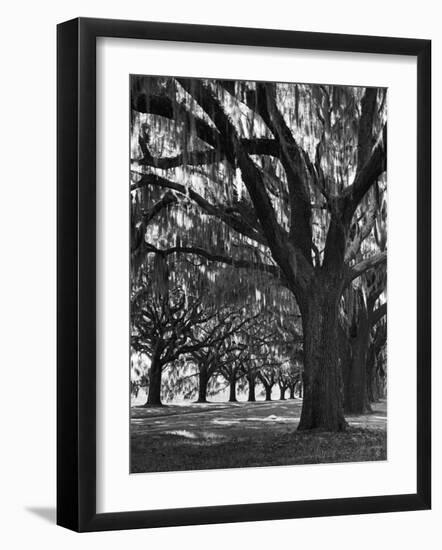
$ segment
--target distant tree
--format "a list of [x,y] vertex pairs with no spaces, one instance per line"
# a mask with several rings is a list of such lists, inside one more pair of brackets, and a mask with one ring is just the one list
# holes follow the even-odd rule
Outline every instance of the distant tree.
[[219,314],[208,322],[206,326],[202,326],[194,333],[193,338],[196,344],[204,338],[208,331],[212,331],[211,346],[196,347],[192,354],[194,358],[198,371],[198,382],[199,386],[198,395],[198,402],[207,402],[207,391],[210,380],[214,375],[223,372],[227,372],[231,364],[237,361],[233,351],[240,349],[236,343],[231,341],[233,336],[237,340],[239,334],[256,321],[256,316],[248,317],[244,309],[234,310],[228,308],[217,313]]
[[294,398],[294,392],[296,387],[298,386],[301,379],[301,373],[302,371],[299,365],[290,361],[286,361],[277,371],[276,380],[280,390],[280,400],[285,400],[287,390],[291,391],[290,392],[290,398]]
[[[150,359],[148,396],[146,406],[161,405],[161,388],[162,374],[165,367],[172,364],[182,356],[194,353],[203,348],[208,348],[224,338],[225,334],[219,332],[219,319],[217,310],[208,310],[201,305],[201,301],[197,298],[190,296],[181,288],[168,289],[164,294],[157,296],[151,295],[151,286],[138,291],[134,299],[136,304],[133,308],[131,344],[136,351],[145,353]],[[195,338],[196,331],[200,334],[200,338]]]
[[224,378],[228,384],[229,390],[229,395],[228,402],[237,402],[237,397],[236,390],[237,382],[242,378],[243,374],[241,370],[241,365],[238,359],[232,356],[232,360],[221,365],[219,371]]
[[291,362],[288,370],[286,375],[288,390],[289,388],[289,395],[290,399],[295,399],[295,395],[297,392],[299,397],[302,397],[302,374],[303,370],[301,364],[297,362]]
[[271,401],[272,391],[273,388],[276,383],[277,375],[277,368],[274,366],[270,366],[264,363],[258,373],[258,377],[264,388],[265,398],[266,401]]
[[280,391],[280,395],[279,399],[281,400],[285,400],[285,394],[288,388],[288,383],[286,378],[282,370],[278,371],[277,383],[279,387]]
[[198,376],[198,395],[197,402],[202,403],[207,403],[207,396],[208,386],[211,379],[218,371],[221,359],[220,354],[220,349],[222,345],[220,341],[217,345],[197,350],[192,354],[194,358]]

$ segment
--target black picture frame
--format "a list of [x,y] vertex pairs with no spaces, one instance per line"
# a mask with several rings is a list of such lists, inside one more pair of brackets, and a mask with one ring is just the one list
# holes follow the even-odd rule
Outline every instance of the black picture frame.
[[[80,18],[57,25],[58,58],[57,63],[58,212],[57,271],[57,416],[57,524],[78,532],[293,518],[419,510],[429,509],[431,505],[431,280],[431,41],[403,38],[345,35],[262,29]],[[220,44],[293,48],[342,52],[389,54],[413,56],[417,59],[417,386],[417,493],[366,497],[234,505],[108,513],[96,513],[96,252],[96,50],[96,37],[110,37]]]

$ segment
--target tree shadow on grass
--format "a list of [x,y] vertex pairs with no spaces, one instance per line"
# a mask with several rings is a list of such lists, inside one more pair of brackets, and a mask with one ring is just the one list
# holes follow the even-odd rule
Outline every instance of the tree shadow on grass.
[[174,435],[170,434],[148,438],[132,438],[132,454],[131,473],[161,471],[183,471],[250,467],[279,466],[302,464],[322,464],[387,460],[386,430],[365,429],[352,427],[343,433],[324,432],[298,432],[294,429],[290,429],[283,433],[274,430],[250,429],[242,434],[233,432],[229,427],[229,437],[209,430],[200,433],[176,431]]

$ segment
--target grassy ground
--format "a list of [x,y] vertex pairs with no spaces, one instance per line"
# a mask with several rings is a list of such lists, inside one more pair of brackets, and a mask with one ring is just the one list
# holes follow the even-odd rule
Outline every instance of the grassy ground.
[[177,405],[148,409],[133,407],[131,425],[131,469],[133,473],[142,472],[188,470],[322,463],[386,460],[386,403],[377,403],[372,414],[348,418],[350,429],[341,434],[297,432],[302,400],[295,400],[248,403],[221,403]]

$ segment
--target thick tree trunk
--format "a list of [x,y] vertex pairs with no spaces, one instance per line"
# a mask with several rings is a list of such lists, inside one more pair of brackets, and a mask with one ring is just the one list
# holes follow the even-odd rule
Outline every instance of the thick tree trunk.
[[363,302],[362,296],[358,295],[359,303],[358,313],[352,324],[350,330],[349,341],[351,349],[351,359],[344,375],[344,412],[348,414],[364,414],[371,411],[367,390],[367,352],[369,344],[369,322],[367,310]]
[[366,363],[367,367],[366,372],[367,370],[367,393],[368,401],[371,403],[377,402],[379,399],[376,377],[374,344],[370,344],[367,354],[367,361]]
[[248,401],[250,402],[254,402],[256,401],[255,390],[255,380],[254,376],[250,376],[247,378],[248,382]]
[[280,386],[280,400],[285,400],[285,397],[286,387],[282,386]]
[[229,402],[235,402],[237,401],[236,396],[236,378],[235,380],[234,378],[230,380],[229,387]]
[[384,366],[382,364],[377,366],[377,373],[376,378],[379,398],[381,399],[385,399],[387,395],[386,390],[386,385],[385,383],[386,379],[386,375]]
[[162,365],[158,357],[154,354],[150,368],[148,397],[146,402],[144,406],[147,407],[158,406],[162,406],[161,397],[161,385],[162,369]]
[[272,387],[271,385],[264,385],[265,391],[265,400],[267,401],[271,401]]
[[358,336],[352,344],[352,355],[349,372],[344,383],[344,413],[357,415],[366,413],[371,411],[367,388],[366,339],[362,336]]
[[367,374],[368,392],[371,402],[375,402],[385,397],[385,370],[379,353],[382,347],[385,343],[386,335],[386,326],[380,334],[376,334],[374,342],[370,346],[367,359]]
[[290,399],[295,399],[295,385],[291,385],[289,389],[290,391],[289,395]]
[[206,403],[207,401],[207,394],[208,376],[207,369],[206,365],[202,365],[200,366],[199,375],[199,379],[198,398],[197,402],[200,403]]
[[370,412],[371,408],[369,402],[367,390],[367,373],[366,354],[368,342],[368,336],[366,339],[365,334],[358,334],[356,337],[351,339],[352,355],[347,375],[344,381],[344,411],[348,414],[363,414]]
[[333,288],[327,288],[326,284],[313,284],[300,303],[302,315],[304,348],[304,368],[303,379],[304,393],[301,417],[298,429],[303,430],[317,429],[331,431],[343,431],[347,426],[343,412],[342,377],[340,368],[338,334],[338,306],[340,293]]

